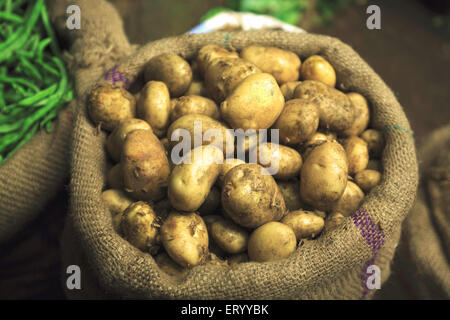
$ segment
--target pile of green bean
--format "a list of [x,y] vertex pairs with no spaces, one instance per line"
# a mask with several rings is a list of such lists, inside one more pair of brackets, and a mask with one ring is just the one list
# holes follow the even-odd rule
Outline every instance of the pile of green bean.
[[73,94],[72,85],[68,77],[55,35],[50,23],[44,0],[0,0],[0,164],[11,156],[41,128],[51,131],[52,122],[67,102],[71,100]]

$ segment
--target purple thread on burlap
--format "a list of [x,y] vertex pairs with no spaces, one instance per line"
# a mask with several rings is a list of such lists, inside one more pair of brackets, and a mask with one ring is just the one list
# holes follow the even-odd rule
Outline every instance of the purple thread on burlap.
[[127,89],[129,86],[129,82],[128,78],[124,76],[124,74],[119,71],[117,71],[117,65],[115,65],[115,66],[107,71],[104,78],[105,80],[110,81],[115,85],[116,83],[121,82],[124,88]]
[[361,278],[363,287],[363,293],[360,299],[365,299],[369,291],[366,283],[368,278],[367,269],[369,266],[374,264],[377,254],[379,250],[384,244],[384,240],[385,236],[383,232],[377,227],[370,217],[365,211],[359,210],[352,215],[352,219],[354,223],[360,230],[361,234],[365,240],[367,244],[371,247],[373,254],[372,258],[367,261],[366,262],[363,267]]

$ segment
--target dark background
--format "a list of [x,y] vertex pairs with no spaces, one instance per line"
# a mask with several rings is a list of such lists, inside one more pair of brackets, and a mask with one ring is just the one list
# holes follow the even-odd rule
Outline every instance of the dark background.
[[[424,139],[432,130],[449,123],[450,43],[448,28],[438,28],[433,22],[437,15],[449,14],[449,1],[385,0],[383,1],[358,1],[337,11],[331,24],[317,25],[313,22],[315,12],[308,12],[299,25],[310,32],[319,33],[335,36],[353,47],[372,67],[393,90],[404,109],[413,129],[417,146],[420,146]],[[61,192],[59,196],[43,211],[39,218],[9,242],[0,247],[0,299],[63,299],[59,255],[59,241],[67,209],[68,197],[66,192]],[[183,33],[197,25],[201,16],[211,8],[225,5],[225,0],[126,0],[110,0],[118,9],[124,20],[124,25],[131,43],[143,44],[150,41]],[[382,297],[392,299],[404,298],[409,299],[416,298],[391,277],[381,290]],[[364,12],[369,4],[377,4],[381,9],[381,30],[368,30],[365,25],[368,15]],[[401,265],[393,267],[394,274],[401,274]]]

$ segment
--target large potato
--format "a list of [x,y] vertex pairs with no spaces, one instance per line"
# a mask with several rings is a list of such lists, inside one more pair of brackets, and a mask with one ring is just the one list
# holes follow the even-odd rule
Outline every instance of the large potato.
[[219,103],[223,101],[242,80],[253,74],[261,72],[253,63],[252,63],[243,59],[227,58],[217,59],[213,60],[208,64],[205,75],[205,85],[210,96]]
[[279,137],[282,142],[286,144],[298,144],[307,141],[317,131],[319,124],[319,110],[317,105],[312,101],[301,99],[294,99],[287,101],[281,114],[272,127],[279,130]]
[[169,117],[171,106],[169,91],[165,83],[158,81],[149,81],[140,92],[139,100],[137,102],[137,116],[149,123],[153,131],[158,137],[162,137],[165,133],[169,122]]
[[275,80],[270,74],[264,73],[259,73],[248,76],[241,82],[237,86],[227,98],[220,106],[222,118],[233,128],[240,128],[244,130],[251,129],[265,129],[270,127],[277,119],[283,110],[284,104],[284,97]]
[[220,166],[223,161],[223,155],[222,151],[214,146],[207,145],[195,148],[182,159],[182,163],[176,166],[170,175],[168,187],[168,197],[174,208],[181,211],[195,211],[203,204],[209,193],[219,174]]
[[235,254],[245,252],[247,249],[248,240],[249,236],[245,229],[228,220],[223,219],[212,223],[210,227],[210,233],[212,238],[218,246],[226,252],[230,254]]
[[191,95],[187,96],[182,96],[176,100],[170,114],[170,118],[171,122],[176,120],[183,116],[190,114],[202,114],[210,117],[213,119],[218,120],[220,117],[220,112],[218,107],[214,101],[210,99],[201,96],[195,95]]
[[195,213],[182,214],[174,211],[169,214],[169,215],[161,227],[160,231],[161,241],[166,251],[171,258],[180,265],[184,267],[192,267],[206,261],[208,254],[208,234],[205,223],[199,215]]
[[305,207],[305,205],[302,201],[300,197],[299,190],[299,182],[297,181],[291,181],[287,182],[281,181],[279,182],[277,182],[277,183],[282,194],[284,198],[287,209],[291,211],[297,210]]
[[225,176],[228,172],[229,171],[236,166],[243,164],[247,163],[246,162],[240,159],[236,158],[227,158],[221,166],[219,175],[218,180],[219,185],[223,185],[223,183]]
[[346,152],[347,157],[348,161],[348,174],[353,175],[365,169],[367,166],[369,159],[369,153],[368,149],[367,144],[364,140],[356,136],[351,136],[343,141],[343,146]]
[[333,212],[339,212],[346,217],[352,215],[359,207],[364,197],[364,193],[356,184],[351,181],[348,181],[344,193],[338,201],[333,208]]
[[222,206],[229,217],[236,223],[244,227],[255,228],[270,221],[278,221],[286,214],[286,208],[284,199],[273,177],[268,174],[263,174],[265,169],[259,165],[255,164],[243,164],[233,168],[226,174],[222,191]]
[[239,57],[238,53],[229,51],[223,48],[216,45],[211,44],[203,47],[199,50],[196,58],[196,62],[200,73],[203,77],[209,64],[213,61],[217,59],[229,58],[234,59],[238,59]]
[[124,141],[129,133],[135,130],[141,129],[144,130],[152,130],[149,124],[145,121],[140,119],[132,118],[133,119],[128,119],[120,123],[111,133],[107,138],[106,143],[106,148],[109,154],[113,160],[117,162],[120,160],[123,148]]
[[320,210],[327,211],[331,209],[336,201],[341,197],[347,184],[348,170],[348,164],[344,148],[337,141],[328,141],[312,149],[305,161],[301,170],[300,187],[300,192],[302,200]]
[[275,47],[268,47],[253,45],[247,47],[242,50],[240,55],[240,57],[253,63],[263,72],[272,74],[280,86],[285,83],[298,80],[301,62],[298,56],[293,52],[287,50],[283,50]]
[[296,150],[283,145],[280,145],[272,143],[263,143],[257,147],[256,151],[257,153],[258,164],[268,169],[275,178],[281,180],[287,180],[298,177],[302,164],[302,157]]
[[370,155],[376,158],[380,158],[383,150],[384,149],[384,145],[385,143],[383,134],[379,131],[374,129],[367,129],[362,133],[360,137],[367,143],[369,152]]
[[293,99],[295,88],[302,82],[300,81],[292,81],[282,84],[280,87],[280,89],[284,97],[285,97],[285,101],[287,101]]
[[367,100],[360,94],[355,92],[351,92],[346,94],[349,98],[352,103],[353,107],[354,107],[355,119],[351,127],[347,129],[343,132],[344,135],[349,136],[355,135],[357,136],[361,134],[367,127],[369,123],[370,119],[370,112]]
[[168,53],[164,53],[153,58],[144,66],[144,73],[145,81],[155,80],[164,82],[167,86],[172,97],[178,97],[185,93],[190,86],[193,76],[191,68],[188,62],[176,54]]
[[305,238],[313,238],[317,236],[322,230],[324,226],[324,219],[317,215],[312,212],[301,210],[296,210],[288,213],[281,221],[281,223],[285,224],[290,227],[291,227],[295,234],[297,240]]
[[320,126],[326,129],[339,132],[343,131],[351,127],[355,119],[354,108],[349,98],[345,94],[338,90],[330,87],[323,83],[318,81],[306,80],[297,86],[294,92],[294,98],[300,98],[314,101],[318,106],[319,110]]
[[164,148],[161,143],[151,130],[135,130],[128,134],[123,147],[122,157],[121,161],[122,165],[125,190],[132,193],[133,196],[141,200],[156,200],[160,199],[164,196],[170,171],[169,163]]
[[88,99],[88,110],[90,118],[96,125],[100,125],[103,130],[111,131],[123,121],[128,119],[135,118],[136,110],[136,102],[134,96],[122,87],[113,87],[109,85],[94,87]]
[[336,74],[334,69],[328,61],[324,58],[318,55],[313,55],[306,59],[302,65],[300,70],[302,79],[307,80],[313,80],[322,82],[331,87],[334,87],[336,82]]
[[248,244],[248,255],[251,261],[263,262],[279,260],[286,258],[295,251],[297,243],[295,234],[291,227],[281,223],[272,221],[265,224],[256,229],[251,235]]
[[366,192],[370,192],[371,189],[380,183],[381,179],[381,173],[375,170],[365,169],[367,170],[363,170],[356,174],[355,178],[355,182],[357,183],[360,188]]

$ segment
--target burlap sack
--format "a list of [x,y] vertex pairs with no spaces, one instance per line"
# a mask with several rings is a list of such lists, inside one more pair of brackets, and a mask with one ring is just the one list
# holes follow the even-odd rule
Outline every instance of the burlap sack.
[[101,192],[105,186],[106,156],[104,149],[105,133],[97,130],[87,116],[85,102],[90,86],[83,85],[81,78],[77,84],[82,90],[77,90],[79,107],[75,119],[72,146],[71,173],[71,211],[66,228],[63,243],[63,269],[72,264],[80,265],[82,272],[82,290],[67,290],[69,297],[102,297],[152,299],[164,298],[189,299],[346,299],[370,298],[374,293],[366,285],[368,265],[376,264],[381,270],[382,283],[389,277],[390,263],[400,236],[401,225],[415,198],[418,180],[418,171],[414,143],[408,121],[401,107],[392,92],[373,70],[348,46],[335,38],[312,34],[295,34],[278,31],[255,31],[251,32],[220,32],[198,35],[185,35],[154,41],[140,48],[132,55],[119,61],[112,71],[122,77],[100,77],[99,82],[123,79],[118,85],[125,85],[138,81],[142,67],[153,56],[165,52],[176,53],[187,59],[194,57],[199,48],[207,44],[215,44],[228,48],[240,49],[251,44],[274,46],[294,51],[302,58],[315,54],[320,54],[327,58],[336,69],[338,86],[344,90],[360,92],[370,101],[373,110],[372,121],[374,127],[385,131],[386,145],[382,159],[384,169],[383,180],[365,199],[359,211],[334,230],[325,233],[317,240],[304,242],[295,253],[285,260],[268,263],[245,263],[232,268],[208,265],[194,267],[180,283],[161,271],[151,256],[138,250],[122,238],[113,230],[111,216],[102,203]]

